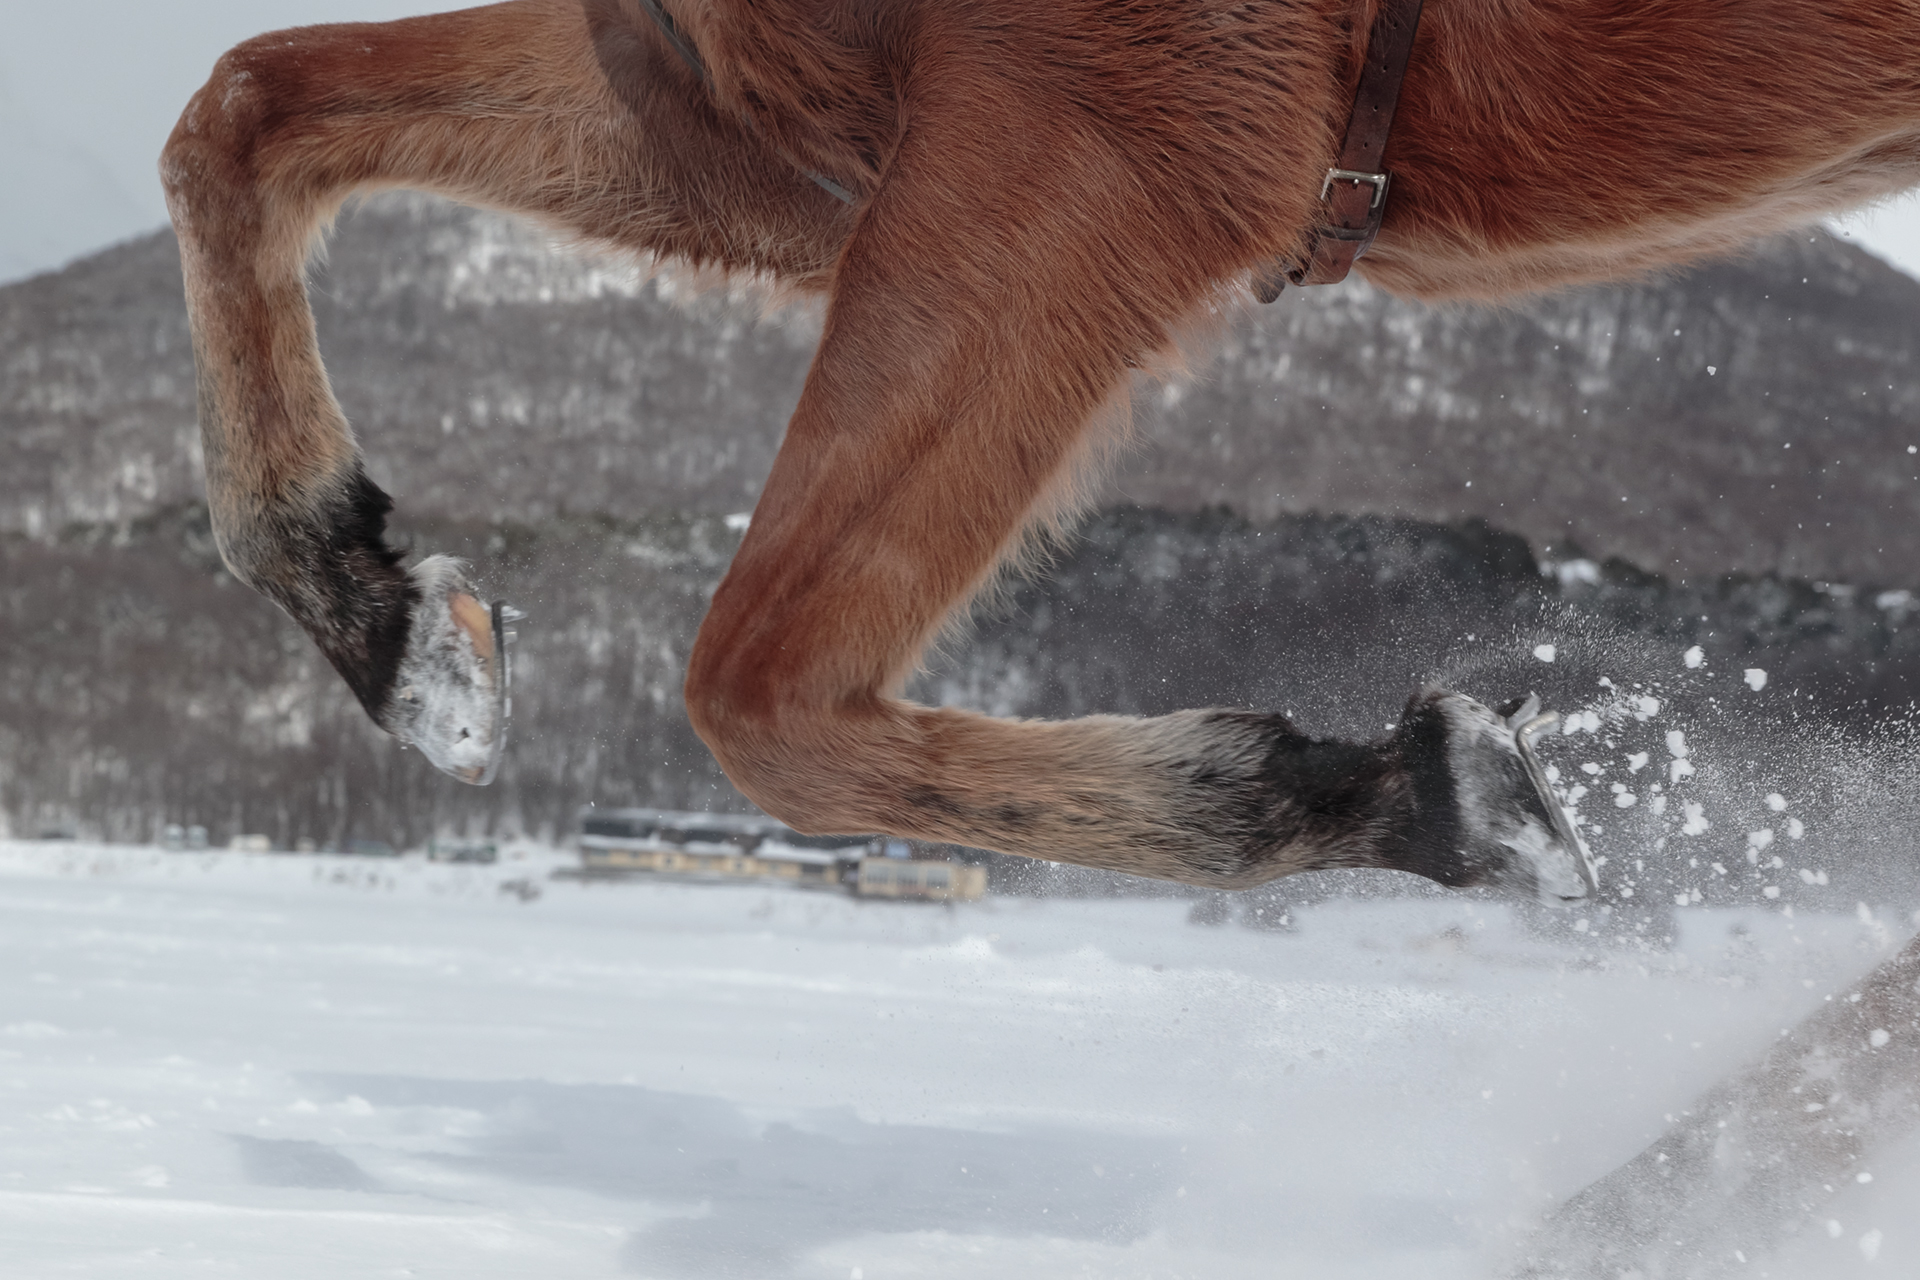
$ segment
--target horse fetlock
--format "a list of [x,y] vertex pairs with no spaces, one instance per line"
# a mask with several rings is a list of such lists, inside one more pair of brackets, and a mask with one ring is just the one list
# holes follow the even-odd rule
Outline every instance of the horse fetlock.
[[503,604],[483,605],[470,586],[462,562],[446,556],[430,556],[407,572],[418,596],[410,614],[406,643],[387,702],[376,717],[381,726],[405,743],[418,748],[436,768],[463,782],[483,786],[492,780],[501,757],[510,707],[508,638],[503,624],[517,616]]
[[1246,889],[1284,875],[1329,868],[1382,865],[1406,802],[1391,752],[1377,745],[1314,738],[1299,733],[1284,715],[1224,711],[1177,713],[1151,723],[1183,729],[1166,815],[1168,827],[1181,837],[1186,882],[1221,889]]
[[1414,787],[1414,814],[1404,835],[1408,869],[1456,887],[1483,885],[1505,893],[1557,905],[1583,899],[1596,889],[1592,860],[1533,755],[1529,736],[1555,718],[1540,715],[1538,700],[1530,697],[1498,712],[1462,694],[1430,689],[1411,700],[1393,740]]

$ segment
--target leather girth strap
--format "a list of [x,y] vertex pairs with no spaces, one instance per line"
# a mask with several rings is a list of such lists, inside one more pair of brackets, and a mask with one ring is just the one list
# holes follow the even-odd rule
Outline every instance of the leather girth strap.
[[1327,216],[1310,230],[1303,260],[1279,261],[1254,273],[1255,294],[1263,304],[1278,299],[1286,281],[1302,286],[1339,283],[1373,242],[1384,215],[1391,177],[1380,167],[1421,15],[1422,0],[1382,0],[1372,27],[1345,137],[1335,166],[1327,171],[1320,191]]

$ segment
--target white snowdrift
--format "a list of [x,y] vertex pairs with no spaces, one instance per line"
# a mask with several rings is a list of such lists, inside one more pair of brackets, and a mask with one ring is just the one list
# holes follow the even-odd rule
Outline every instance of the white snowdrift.
[[[997,902],[955,910],[740,888],[547,883],[541,854],[491,868],[0,842],[0,1275],[118,1277],[788,1277],[806,1280],[1484,1276],[1498,1272],[1543,1213],[1647,1147],[1681,1110],[1890,952],[1902,922],[1687,909],[1676,952],[1578,951],[1530,938],[1503,909],[1472,901],[1332,904],[1305,910],[1297,934],[1190,926],[1181,902]],[[1870,1181],[1840,1188],[1826,1208],[1832,1223],[1755,1262],[1755,1274],[1812,1278],[1920,1272],[1920,1141],[1873,1153]],[[530,876],[546,890],[532,903],[498,885]]]

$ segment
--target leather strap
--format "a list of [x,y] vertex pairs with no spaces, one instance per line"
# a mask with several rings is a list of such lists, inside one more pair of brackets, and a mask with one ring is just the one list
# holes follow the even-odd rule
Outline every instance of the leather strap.
[[1354,261],[1365,253],[1378,233],[1386,207],[1391,177],[1380,167],[1419,22],[1423,0],[1383,0],[1373,23],[1345,137],[1335,166],[1327,171],[1320,190],[1327,216],[1311,229],[1304,259],[1297,262],[1278,261],[1255,274],[1254,289],[1261,302],[1271,302],[1279,296],[1286,280],[1301,286],[1338,283],[1346,277]]

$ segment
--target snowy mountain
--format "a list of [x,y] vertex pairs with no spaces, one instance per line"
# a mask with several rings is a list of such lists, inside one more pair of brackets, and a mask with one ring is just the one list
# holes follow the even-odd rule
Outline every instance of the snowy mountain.
[[[1904,549],[1914,539],[1900,377],[1920,286],[1826,239],[1775,244],[1749,262],[1635,290],[1590,293],[1505,314],[1423,312],[1354,288],[1294,294],[1228,332],[1219,358],[1195,380],[1142,399],[1142,448],[1113,489],[1146,504],[1098,515],[1066,557],[924,676],[921,696],[1025,716],[1240,704],[1292,711],[1310,731],[1373,737],[1419,681],[1440,677],[1491,699],[1536,688],[1570,711],[1609,695],[1597,681],[1693,682],[1666,697],[1697,737],[1737,705],[1748,729],[1804,739],[1920,695],[1920,639]],[[499,782],[483,792],[453,786],[372,729],[302,635],[218,567],[197,495],[191,368],[172,241],[155,236],[0,292],[0,834],[67,829],[142,838],[167,821],[326,843],[364,836],[407,844],[451,828],[563,835],[583,802],[739,805],[685,721],[678,684],[700,613],[739,536],[721,516],[748,508],[804,371],[815,329],[805,313],[766,325],[721,298],[684,299],[618,265],[557,256],[504,220],[404,197],[382,200],[348,218],[313,293],[341,395],[413,546],[470,556],[485,586],[531,612],[520,633],[513,742]],[[1695,517],[1644,515],[1601,482],[1637,464]],[[1661,541],[1693,574],[1656,577],[1604,553]],[[1803,791],[1829,795],[1860,756],[1838,747],[1809,763]],[[1754,562],[1880,585],[1860,589],[1723,571]],[[1714,828],[1736,859],[1747,824]],[[1745,746],[1725,774],[1750,792]],[[1764,695],[1740,682],[1748,668],[1772,673]],[[1824,434],[1797,434],[1823,404]],[[1473,487],[1433,478],[1477,468]],[[1457,523],[1490,503],[1492,524]]]
[[[1920,283],[1818,232],[1676,279],[1531,301],[1511,310],[1432,310],[1393,301],[1362,286],[1288,292],[1278,304],[1229,319],[1188,382],[1143,391],[1135,418],[1140,442],[1106,492],[1142,505],[1185,511],[1223,505],[1256,520],[1316,511],[1451,520],[1478,515],[1543,547],[1566,540],[1662,573],[1783,572],[1814,579],[1905,583],[1920,552],[1920,466],[1916,466]],[[347,216],[314,280],[316,312],[340,398],[404,518],[537,523],[560,513],[736,512],[751,506],[799,387],[818,327],[806,313],[759,324],[754,308],[647,282],[622,263],[553,254],[542,236],[507,220],[412,196],[386,196]],[[173,243],[164,232],[0,291],[0,529],[42,534],[72,523],[121,523],[179,505],[196,493],[192,370]]]

